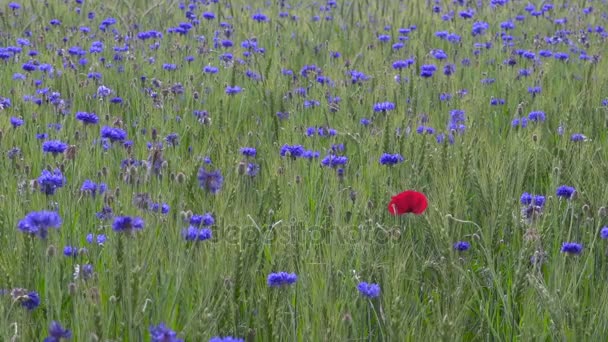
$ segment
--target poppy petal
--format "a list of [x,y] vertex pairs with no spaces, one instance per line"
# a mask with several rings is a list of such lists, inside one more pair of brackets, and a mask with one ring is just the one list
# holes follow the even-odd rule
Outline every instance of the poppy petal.
[[389,203],[388,208],[389,213],[393,215],[400,215],[408,213],[413,213],[417,215],[421,214],[425,211],[428,206],[428,201],[425,195],[419,192],[411,190],[407,190],[392,197]]

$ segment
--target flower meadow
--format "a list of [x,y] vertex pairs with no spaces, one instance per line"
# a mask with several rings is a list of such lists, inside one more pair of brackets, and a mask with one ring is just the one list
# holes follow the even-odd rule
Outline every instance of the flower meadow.
[[606,340],[608,307],[608,78],[607,51],[608,4],[604,1],[538,2],[507,0],[455,1],[282,1],[205,0],[203,1],[0,1],[0,341],[277,341]]

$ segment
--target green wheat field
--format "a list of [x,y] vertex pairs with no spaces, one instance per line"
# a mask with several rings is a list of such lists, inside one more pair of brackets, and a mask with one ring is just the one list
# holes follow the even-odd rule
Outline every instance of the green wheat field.
[[[608,203],[608,31],[608,4],[604,1],[562,1],[535,3],[520,0],[440,1],[355,0],[83,1],[0,1],[0,341],[534,341],[605,341],[608,333]],[[421,193],[429,200],[425,212],[394,215],[388,210],[392,197],[408,189]],[[363,291],[361,283],[376,284],[375,291]]]

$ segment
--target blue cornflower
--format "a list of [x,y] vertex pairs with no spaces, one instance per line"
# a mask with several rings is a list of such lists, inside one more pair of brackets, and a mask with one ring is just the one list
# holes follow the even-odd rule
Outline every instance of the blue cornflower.
[[391,111],[395,109],[395,104],[391,102],[382,102],[374,104],[373,109],[376,112],[384,112]]
[[38,183],[41,191],[47,195],[53,195],[57,189],[64,186],[66,180],[65,178],[59,169],[55,169],[52,173],[46,169],[42,171],[42,172],[38,179]]
[[563,197],[569,199],[574,195],[576,191],[574,187],[569,186],[565,185],[562,185],[558,187],[556,191],[556,195],[559,197]]
[[360,120],[360,124],[364,126],[367,126],[371,124],[371,121],[367,118],[363,118]]
[[471,32],[472,36],[475,36],[484,34],[487,29],[489,28],[489,24],[485,22],[480,21],[478,22],[473,23]]
[[454,244],[453,246],[454,250],[461,252],[466,251],[470,249],[470,243],[465,241],[459,241],[455,243]]
[[77,112],[75,116],[77,120],[78,120],[84,123],[85,125],[90,124],[97,124],[99,120],[98,116],[94,113],[81,112]]
[[543,207],[546,201],[546,200],[545,196],[541,195],[535,195],[533,199],[533,201],[534,205],[539,207]]
[[383,34],[378,36],[378,40],[381,42],[389,42],[391,38],[390,35],[387,35]]
[[51,153],[55,156],[58,154],[64,153],[68,146],[67,144],[61,141],[57,140],[54,140],[50,141],[46,141],[42,144],[42,148],[43,152],[47,153]]
[[555,52],[553,56],[555,59],[564,61],[568,60],[569,56],[569,54],[568,53],[560,52]]
[[490,102],[490,105],[495,106],[499,105],[503,105],[505,104],[505,100],[500,98],[492,98]]
[[32,63],[27,62],[29,63],[25,63],[22,65],[22,69],[25,71],[30,72],[34,71],[38,69],[38,66]]
[[81,187],[80,191],[84,193],[90,194],[94,197],[96,196],[98,189],[100,194],[103,194],[107,188],[107,185],[103,183],[97,184],[92,181],[88,179],[83,182],[83,184]]
[[191,226],[197,227],[198,228],[203,227],[207,227],[212,226],[215,222],[214,218],[213,217],[210,213],[207,213],[203,215],[194,215],[191,217],[189,222]]
[[208,240],[212,238],[212,232],[211,230],[207,228],[202,228],[204,229],[200,229],[198,233],[198,239],[199,241],[203,241]]
[[131,232],[137,230],[142,230],[144,227],[144,221],[141,217],[119,216],[115,218],[112,226],[114,231],[121,232]]
[[30,291],[25,295],[18,298],[22,306],[31,311],[38,307],[40,304],[40,298],[38,293],[34,291]]
[[10,120],[10,124],[14,127],[12,128],[16,128],[23,125],[24,124],[24,120],[21,118],[15,117],[11,117]]
[[113,212],[112,208],[108,206],[104,206],[101,211],[96,213],[96,217],[101,220],[108,220],[112,218],[113,216]]
[[424,78],[428,78],[432,77],[437,69],[437,67],[433,64],[429,64],[425,65],[422,65],[420,69],[420,76]]
[[203,72],[210,74],[215,74],[219,72],[219,68],[209,65],[208,65],[203,68]]
[[212,232],[210,229],[206,228],[199,229],[195,226],[191,225],[190,226],[182,231],[182,235],[186,241],[202,241],[207,240],[212,238]]
[[170,208],[170,206],[166,203],[149,203],[148,208],[151,212],[155,212],[156,213],[161,212],[162,214],[166,214],[169,212]]
[[85,240],[90,244],[91,244],[95,241],[98,245],[103,246],[107,239],[106,235],[103,234],[95,235],[91,233],[90,233],[86,236]]
[[189,227],[183,230],[182,229],[182,234],[183,238],[187,241],[196,241],[198,235],[199,229],[193,226],[189,226]]
[[399,154],[392,154],[384,153],[379,159],[379,163],[383,165],[388,165],[390,166],[395,165],[404,161],[404,158]]
[[575,142],[586,141],[587,139],[588,138],[584,135],[579,133],[574,133],[576,134],[572,134],[571,139],[571,141]]
[[243,156],[250,157],[255,157],[257,153],[257,152],[256,148],[252,147],[244,147],[240,149],[240,151]]
[[234,95],[240,93],[242,90],[242,88],[238,86],[226,86],[225,91],[226,94],[229,95]]
[[93,274],[93,265],[89,264],[84,264],[81,269],[80,273],[82,274],[82,278],[85,279],[90,279]]
[[49,228],[54,228],[56,229],[60,227],[62,223],[62,219],[57,212],[49,211],[41,211],[39,212],[32,212],[28,213],[25,217],[18,222],[17,228],[21,231],[25,233],[30,234],[37,235],[43,239],[46,238],[47,234]]
[[440,49],[436,49],[431,51],[431,55],[438,60],[442,60],[447,59],[448,55],[442,50]]
[[398,70],[407,68],[415,62],[414,59],[407,59],[405,60],[398,60],[394,62],[393,61],[392,68]]
[[331,154],[329,154],[322,159],[321,164],[324,166],[334,168],[345,165],[348,163],[348,157],[344,156],[338,156]]
[[217,193],[221,190],[223,183],[223,177],[219,169],[213,171],[209,171],[203,167],[201,167],[198,172],[198,177],[199,185],[201,188],[206,190],[213,194]]
[[149,330],[151,339],[151,342],[183,342],[182,339],[177,338],[177,333],[166,327],[164,323],[161,323],[157,326],[150,326]]
[[600,237],[603,239],[608,239],[608,226],[604,226],[600,231]]
[[2,110],[11,107],[11,99],[0,96],[0,110]]
[[229,336],[223,337],[215,336],[210,339],[209,342],[244,342],[244,339]]
[[97,92],[97,96],[101,98],[107,97],[107,96],[111,95],[113,91],[109,88],[103,85],[102,85],[98,87]]
[[533,111],[529,113],[528,118],[530,121],[537,122],[541,122],[545,121],[546,117],[544,112],[540,111]]
[[456,67],[454,64],[450,63],[449,63],[445,65],[443,70],[444,74],[444,75],[449,76],[453,75],[456,71]]
[[260,168],[259,164],[253,163],[248,163],[245,172],[246,174],[251,177],[255,177],[259,172]]
[[561,252],[569,254],[577,255],[581,253],[583,248],[582,244],[574,242],[564,242],[561,248]]
[[525,192],[521,195],[520,199],[520,203],[523,205],[529,205],[532,203],[533,197],[532,195],[526,192]]
[[351,70],[348,72],[351,77],[351,83],[354,84],[359,84],[370,79],[368,78],[371,78],[362,72],[355,70]]
[[269,287],[278,287],[285,286],[293,284],[297,281],[298,277],[295,273],[279,272],[277,273],[272,273],[268,275],[267,279],[267,283]]
[[381,291],[380,286],[377,284],[364,282],[360,282],[357,286],[358,291],[363,295],[366,297],[371,298],[375,298],[379,296]]
[[539,86],[533,86],[535,87],[530,87],[529,86],[528,91],[533,97],[542,92],[542,88]]
[[72,336],[72,332],[71,331],[67,329],[62,327],[59,322],[55,321],[52,321],[49,327],[49,336],[44,339],[44,342],[60,342],[62,338],[63,339],[69,340]]
[[286,144],[282,146],[280,150],[280,154],[282,157],[289,156],[294,159],[300,157],[302,157],[305,151],[304,147],[301,145],[293,145],[291,146]]
[[78,248],[71,246],[67,245],[69,246],[65,246],[63,252],[64,255],[70,257],[76,257],[78,254]]
[[126,139],[127,135],[126,131],[123,130],[119,128],[114,127],[104,126],[103,128],[102,126],[100,133],[102,138],[104,138],[108,139],[113,142],[118,141],[123,141]]
[[258,22],[266,22],[268,21],[268,17],[265,14],[261,13],[257,13],[252,16],[252,19]]

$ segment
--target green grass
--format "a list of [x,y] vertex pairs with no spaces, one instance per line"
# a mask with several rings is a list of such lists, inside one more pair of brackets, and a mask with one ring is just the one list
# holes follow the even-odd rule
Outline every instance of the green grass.
[[[187,341],[204,341],[213,336],[231,335],[254,341],[315,341],[602,340],[608,330],[607,247],[598,232],[607,223],[605,208],[608,198],[607,108],[600,103],[608,94],[607,58],[596,63],[582,62],[571,52],[569,63],[545,58],[530,77],[517,80],[517,69],[532,68],[532,62],[519,57],[514,68],[502,64],[511,51],[502,52],[499,23],[523,12],[523,3],[510,3],[502,9],[479,8],[474,19],[445,22],[422,2],[339,1],[331,22],[308,0],[289,11],[300,20],[279,19],[279,6],[259,7],[272,20],[266,24],[253,21],[242,0],[195,11],[202,22],[186,36],[167,34],[166,29],[187,21],[175,2],[85,1],[78,16],[74,4],[25,2],[18,18],[0,0],[0,46],[10,46],[29,29],[37,62],[52,64],[60,76],[45,79],[38,70],[22,81],[11,80],[29,58],[25,46],[18,60],[0,60],[0,96],[11,98],[13,106],[0,111],[0,172],[0,289],[26,288],[40,293],[41,306],[29,312],[7,294],[0,297],[0,340],[38,341],[44,338],[53,319],[73,331],[73,341],[149,341],[149,327],[164,322]],[[551,20],[528,17],[509,33],[518,38],[514,49],[567,51],[566,45],[546,46],[543,39],[558,30]],[[158,130],[159,141],[172,132],[179,134],[179,146],[165,146],[162,177],[149,176],[144,166],[122,171],[119,165],[124,158],[147,159],[152,127]],[[85,127],[73,117],[77,111],[96,112],[102,125],[112,126],[119,117],[134,144],[131,152],[117,145],[106,151],[93,141],[99,138],[99,127]],[[25,235],[15,227],[28,212],[57,208],[64,223],[45,240]],[[430,205],[424,215],[392,217],[385,208],[392,195],[411,188],[427,194]],[[466,111],[466,132],[455,136],[455,144],[437,143],[434,136],[414,133],[424,113],[438,133],[444,133],[452,109]],[[192,244],[181,236],[187,214],[214,214],[213,240]],[[131,236],[113,232],[110,223],[95,218],[105,203],[118,215],[142,216],[147,224],[143,231]],[[606,5],[594,2],[595,12],[583,17],[581,1],[574,15],[556,3],[550,18],[569,17],[568,29],[574,31],[601,24]],[[36,105],[22,100],[23,95],[35,95],[34,78],[71,103],[67,116],[56,112],[51,104]],[[224,175],[223,189],[215,196],[199,188],[196,176],[205,155]],[[29,185],[46,168],[62,167],[67,185],[48,197]],[[254,36],[266,53],[250,56],[249,65],[222,66],[217,57],[228,50],[241,59],[240,41]],[[529,225],[522,220],[519,199],[523,191],[548,196],[542,216]],[[96,28],[105,17],[115,17],[117,31],[134,35],[123,61],[113,61],[114,34]],[[42,132],[77,147],[75,159],[45,155],[35,135]],[[89,64],[75,69],[63,68],[63,61],[78,64],[78,56],[59,57],[56,50],[79,46],[88,51],[94,40],[104,41],[105,52],[87,56]],[[343,178],[319,163],[329,147],[342,142],[349,160]],[[240,147],[256,146],[261,171],[254,179],[239,173]],[[417,26],[402,50],[396,51],[376,38],[389,23],[394,43],[399,27]],[[291,160],[278,155],[282,144],[299,144],[322,153],[319,160]],[[171,206],[168,216],[143,211],[133,206],[134,195],[144,193]],[[220,20],[233,24],[233,49],[213,49],[213,37]],[[266,275],[279,271],[296,272],[300,278],[295,286],[277,289],[267,287]],[[510,127],[520,105],[524,116],[537,109],[546,112],[547,121],[520,129]],[[298,75],[303,65],[316,64],[336,85],[326,87]],[[108,184],[107,194],[93,198],[79,192],[85,178]],[[430,49],[443,49],[458,69],[452,77],[443,76],[443,63],[429,56]],[[151,29],[164,33],[159,50],[151,51],[135,34]],[[400,74],[410,82],[395,83],[392,61],[415,56],[416,64]],[[379,283],[382,296],[368,301],[357,292],[358,281]],[[118,105],[92,98],[102,83],[125,101]],[[325,126],[337,129],[335,138],[305,137],[308,126]],[[402,154],[406,162],[391,168],[377,162],[383,152]],[[560,254],[561,243],[572,240],[585,245],[579,257]],[[310,86],[308,98],[322,102],[320,107],[306,108],[293,89]],[[570,201],[556,198],[555,189],[564,184],[576,187],[578,196]],[[460,34],[463,42],[456,46],[433,36],[439,29]],[[95,277],[73,280],[74,266],[91,263]],[[605,50],[597,34],[589,34],[588,55],[601,54]],[[473,38],[469,32],[473,21],[490,22],[488,33]],[[144,92],[154,78],[160,81],[159,106]],[[373,114],[373,104],[391,100],[397,109],[386,114]],[[436,75],[428,80],[418,76],[420,64],[436,63]],[[356,68],[371,78],[360,85],[352,85],[347,72]],[[88,248],[88,252],[73,259],[61,254],[65,245]],[[88,233],[108,235],[105,246],[89,245],[84,239]],[[328,111],[326,92],[343,99],[336,114]],[[473,248],[464,254],[452,250],[454,241],[469,241]],[[530,256],[543,251],[547,254],[541,268],[530,265]],[[493,41],[493,47],[473,56],[473,43]],[[208,110],[212,124],[201,124],[192,111]],[[227,85],[240,85],[245,91],[232,97],[223,92]],[[23,156],[14,160],[4,157],[12,147],[20,147]],[[89,25],[94,39],[68,28]],[[184,86],[184,94],[162,93],[178,82]],[[26,124],[15,129],[8,123],[11,116],[24,118]],[[572,133],[584,133],[590,141],[576,143],[569,140]],[[221,68],[217,75],[204,74],[201,69],[208,64]],[[207,23],[199,15],[207,9],[219,17]],[[258,83],[244,76],[249,68],[263,77]],[[533,85],[542,86],[542,93],[533,98],[526,90]],[[52,18],[62,19],[62,26],[43,30]],[[505,106],[489,106],[491,97],[505,98]],[[91,71],[103,73],[101,82],[86,78]],[[177,71],[163,71],[162,63],[177,63]],[[281,75],[281,68],[292,69],[297,78]],[[452,93],[452,101],[441,102],[439,93]],[[278,120],[277,111],[290,112],[289,120]],[[360,118],[374,118],[369,128],[359,124]],[[46,127],[49,123],[62,123],[60,132]],[[100,56],[115,66],[107,69],[98,60]],[[471,67],[461,66],[461,58],[471,58]],[[492,85],[482,85],[482,78],[496,78]],[[330,59],[330,51],[340,51],[342,58]],[[85,15],[91,10],[97,15],[91,22]],[[534,34],[538,34],[541,46],[534,47]],[[196,57],[190,64],[183,60],[188,54]],[[456,94],[461,88],[469,91],[463,98]],[[555,134],[561,124],[565,135]],[[140,76],[149,78],[143,88]],[[133,182],[124,182],[128,171]]]

